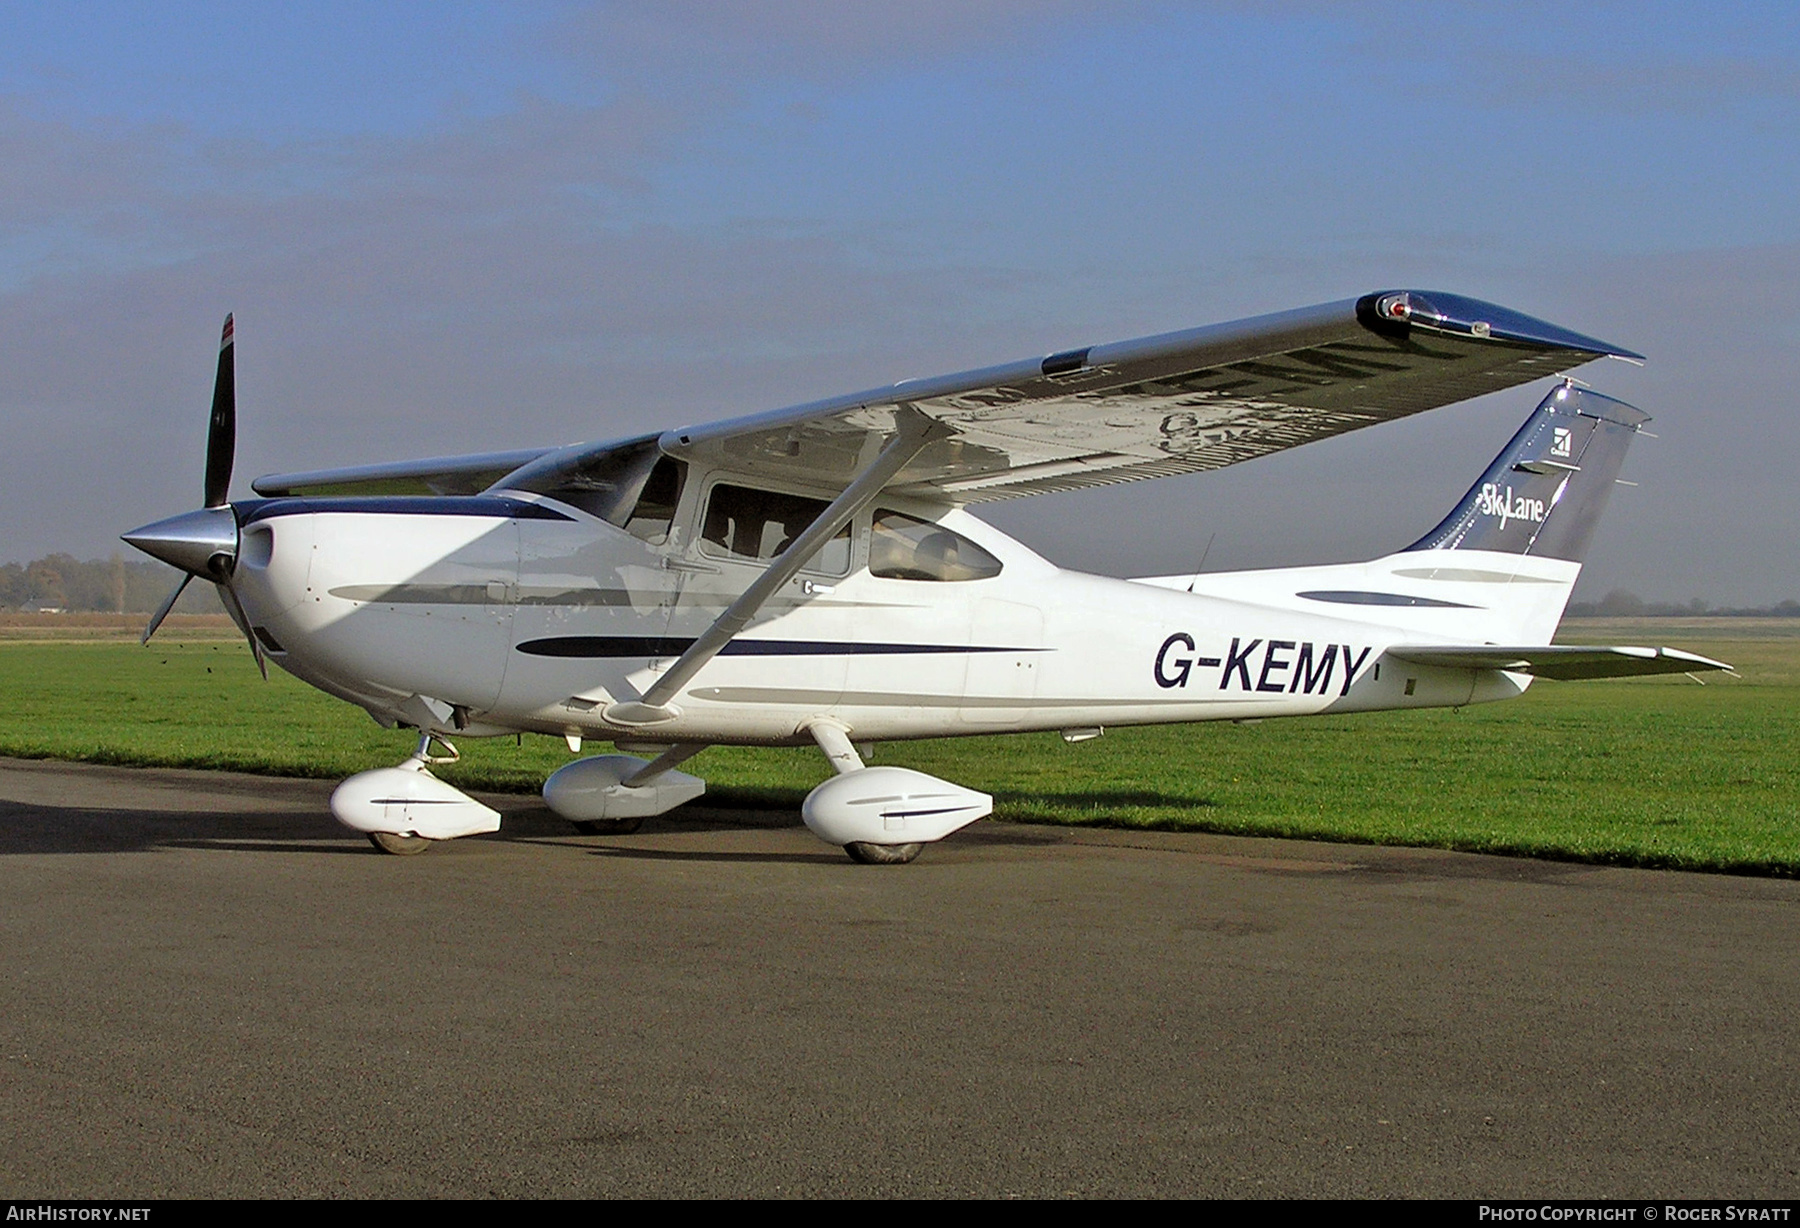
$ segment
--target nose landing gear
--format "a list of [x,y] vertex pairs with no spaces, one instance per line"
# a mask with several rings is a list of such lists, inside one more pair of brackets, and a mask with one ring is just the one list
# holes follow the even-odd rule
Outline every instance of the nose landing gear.
[[[334,816],[347,826],[366,835],[376,849],[392,855],[414,855],[443,840],[499,830],[501,815],[428,772],[429,765],[455,762],[459,757],[454,746],[441,736],[425,732],[413,754],[399,766],[364,772],[345,780],[332,794],[331,805]],[[434,740],[450,753],[442,757],[430,754]]]

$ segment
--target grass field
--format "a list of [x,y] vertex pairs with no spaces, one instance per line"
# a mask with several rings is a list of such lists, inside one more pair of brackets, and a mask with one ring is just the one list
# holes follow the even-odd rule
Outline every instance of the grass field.
[[[1571,625],[1562,638],[1574,642],[1669,643],[1734,662],[1744,675],[1699,685],[1685,678],[1536,685],[1522,700],[1467,709],[1111,731],[1100,740],[1067,746],[1054,734],[883,745],[874,762],[908,765],[994,793],[1000,819],[1420,845],[1622,864],[1780,874],[1800,874],[1800,627],[1777,621]],[[86,629],[80,642],[44,643],[45,635],[0,636],[0,688],[11,716],[0,731],[0,755],[208,768],[333,778],[401,760],[414,740],[277,672],[264,685],[241,644],[227,639],[161,643],[147,649]],[[793,808],[827,772],[817,751],[713,748],[687,766],[707,780],[714,804]],[[570,756],[560,738],[462,742],[465,760],[441,773],[462,786],[530,792]]]

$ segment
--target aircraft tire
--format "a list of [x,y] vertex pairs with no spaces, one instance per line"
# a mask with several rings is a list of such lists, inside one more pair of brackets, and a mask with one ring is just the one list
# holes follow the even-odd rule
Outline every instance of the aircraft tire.
[[570,820],[573,826],[581,835],[628,835],[637,832],[645,820],[640,816],[608,820]]
[[912,843],[896,845],[878,844],[870,842],[854,841],[844,845],[845,852],[854,860],[862,864],[877,865],[906,864],[916,859],[923,847],[923,843]]
[[384,832],[368,832],[367,836],[371,845],[381,852],[398,856],[407,856],[419,854],[426,850],[435,842],[425,837]]

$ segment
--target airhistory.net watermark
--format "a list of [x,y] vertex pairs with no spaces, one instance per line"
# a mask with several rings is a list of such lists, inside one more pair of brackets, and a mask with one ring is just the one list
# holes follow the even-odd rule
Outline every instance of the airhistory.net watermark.
[[30,1203],[8,1202],[4,1219],[8,1223],[137,1223],[150,1222],[152,1207],[144,1205],[93,1204],[74,1204],[55,1202]]

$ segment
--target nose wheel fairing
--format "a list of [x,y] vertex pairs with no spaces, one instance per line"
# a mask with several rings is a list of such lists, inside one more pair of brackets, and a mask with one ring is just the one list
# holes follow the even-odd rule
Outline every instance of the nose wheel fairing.
[[[400,765],[360,773],[343,781],[333,793],[330,804],[334,816],[347,827],[371,837],[371,842],[384,852],[402,854],[424,851],[414,840],[439,841],[499,830],[501,815],[429,773],[429,765],[454,762],[457,757],[454,747],[429,735],[421,737],[417,751]],[[451,753],[447,756],[431,756],[430,745],[436,739]]]

